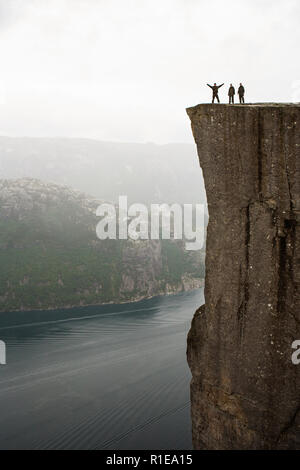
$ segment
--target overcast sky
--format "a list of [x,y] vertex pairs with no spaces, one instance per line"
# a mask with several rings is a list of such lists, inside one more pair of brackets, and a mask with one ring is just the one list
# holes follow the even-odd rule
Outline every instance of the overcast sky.
[[220,99],[227,102],[227,88],[232,81],[235,85],[244,82],[247,101],[300,101],[300,73],[299,58],[300,30],[300,0],[49,0],[0,0],[0,134],[16,136],[50,136],[89,137],[104,140],[168,143],[176,141],[192,142],[190,127],[185,111],[186,107],[210,101],[210,90],[205,83],[226,82],[220,93]]

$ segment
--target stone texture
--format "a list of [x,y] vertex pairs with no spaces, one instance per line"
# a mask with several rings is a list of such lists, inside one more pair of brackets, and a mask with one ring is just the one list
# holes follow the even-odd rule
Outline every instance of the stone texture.
[[205,181],[210,219],[208,227],[206,264],[205,305],[196,312],[188,337],[188,361],[192,373],[191,392],[193,440],[195,449],[300,449],[300,366],[291,364],[292,342],[300,337],[300,245],[299,229],[300,207],[300,105],[284,104],[254,104],[245,106],[213,105],[200,105],[187,109]]

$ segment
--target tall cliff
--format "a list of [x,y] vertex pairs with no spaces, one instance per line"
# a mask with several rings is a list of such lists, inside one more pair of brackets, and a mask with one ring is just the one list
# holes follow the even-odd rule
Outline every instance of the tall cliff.
[[209,214],[206,266],[205,305],[196,312],[188,337],[188,360],[192,373],[191,391],[193,442],[196,449],[300,449],[300,367],[291,362],[293,340],[300,339],[300,244],[299,229],[300,207],[300,105],[274,104],[241,105],[199,105],[186,110],[190,118],[206,186]]

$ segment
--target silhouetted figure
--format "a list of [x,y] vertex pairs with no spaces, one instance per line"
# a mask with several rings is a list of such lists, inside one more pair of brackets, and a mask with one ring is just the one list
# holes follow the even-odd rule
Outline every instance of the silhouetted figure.
[[220,103],[219,96],[218,97],[218,92],[219,88],[223,86],[224,84],[224,83],[218,86],[217,86],[215,82],[213,86],[212,86],[208,84],[207,84],[213,91],[212,103],[214,103],[214,100],[217,99],[218,103]]
[[244,98],[245,90],[241,82],[238,90],[238,91],[240,103],[243,104],[245,103]]
[[229,99],[229,104],[232,104],[230,103],[234,104],[234,101],[235,89],[231,83],[228,93]]

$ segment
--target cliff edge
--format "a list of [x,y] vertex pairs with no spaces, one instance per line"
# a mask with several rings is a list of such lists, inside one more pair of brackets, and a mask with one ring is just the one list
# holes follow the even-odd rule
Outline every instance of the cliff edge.
[[187,109],[205,181],[209,213],[206,262],[205,305],[196,312],[188,337],[188,360],[192,374],[191,391],[193,442],[196,449],[300,449],[300,365],[294,365],[291,359],[293,341],[300,339],[300,241],[299,230],[300,208],[300,104],[263,104],[245,105],[200,105]]

